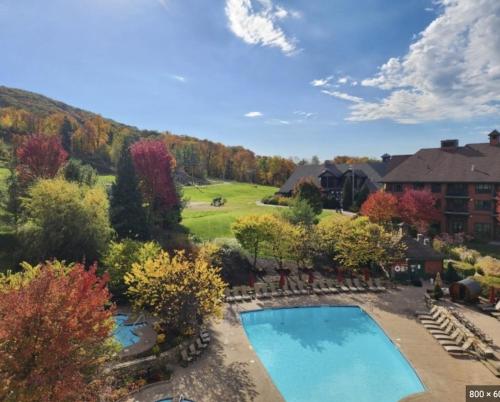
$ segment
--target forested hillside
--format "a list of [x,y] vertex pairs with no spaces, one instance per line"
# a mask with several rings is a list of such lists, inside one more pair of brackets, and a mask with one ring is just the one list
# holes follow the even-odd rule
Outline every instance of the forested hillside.
[[163,139],[176,161],[177,170],[197,178],[215,178],[280,186],[290,175],[295,166],[292,160],[276,156],[271,157],[255,155],[252,151],[239,146],[228,146],[207,140],[201,140],[195,137],[173,134],[167,131],[161,132],[142,130],[104,118],[97,114],[70,106],[66,104],[32,92],[0,86],[0,159],[7,160],[12,146],[18,143],[22,136],[34,133],[60,137],[63,146],[71,156],[90,164],[101,172],[114,172],[122,144],[127,137]]

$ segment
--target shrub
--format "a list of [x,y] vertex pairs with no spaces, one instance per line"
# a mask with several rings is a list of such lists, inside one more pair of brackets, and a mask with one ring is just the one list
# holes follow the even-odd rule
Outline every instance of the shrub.
[[313,210],[317,215],[321,214],[323,206],[322,196],[320,188],[315,184],[312,178],[307,178],[307,177],[300,180],[295,186],[293,192],[294,198],[307,201]]
[[70,261],[96,260],[104,250],[112,234],[109,222],[107,197],[103,190],[97,187],[89,189],[60,179],[40,180],[29,189],[27,198],[22,200],[24,225],[20,228],[20,237],[23,248],[22,252],[29,258],[36,261],[41,261],[53,258]]
[[460,278],[458,274],[451,261],[450,260],[447,264],[444,274],[444,278],[446,282],[450,283],[458,281]]
[[437,300],[441,299],[443,296],[443,292],[440,285],[437,282],[434,287],[433,294],[433,298]]
[[63,170],[64,176],[66,180],[89,186],[94,186],[97,182],[97,171],[90,165],[84,164],[79,160],[75,159],[71,159],[65,166]]
[[500,277],[500,260],[497,259],[489,256],[485,256],[478,259],[477,262],[476,267],[484,272],[485,275]]
[[148,309],[161,320],[165,328],[171,331],[177,330],[184,334],[193,333],[204,319],[211,317],[221,317],[225,284],[219,274],[220,269],[210,265],[204,258],[198,257],[190,260],[183,251],[177,251],[172,254],[162,251],[154,258],[140,263],[133,263],[131,272],[125,275],[125,283],[129,286],[128,293],[132,298],[134,307],[141,309]]
[[145,261],[149,258],[154,258],[161,250],[160,245],[154,242],[143,243],[129,239],[125,239],[120,242],[111,242],[102,260],[103,269],[110,275],[109,287],[114,297],[120,299],[124,298],[127,287],[124,281],[124,277],[131,269],[133,263],[141,263]]

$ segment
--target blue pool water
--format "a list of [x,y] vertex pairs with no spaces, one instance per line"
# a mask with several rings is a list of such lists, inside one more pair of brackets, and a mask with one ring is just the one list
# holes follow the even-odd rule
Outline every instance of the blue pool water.
[[270,375],[273,381],[287,402],[319,401],[326,402],[396,402],[410,394],[424,391],[424,386],[408,362],[373,319],[358,307],[321,307],[270,309],[242,313],[241,318],[246,333],[255,351]]
[[129,325],[125,325],[125,323],[128,319],[128,316],[124,314],[119,314],[114,316],[115,323],[117,325],[113,333],[113,335],[118,342],[124,347],[128,347],[138,342],[140,338],[134,333],[135,329],[143,325],[144,324]]

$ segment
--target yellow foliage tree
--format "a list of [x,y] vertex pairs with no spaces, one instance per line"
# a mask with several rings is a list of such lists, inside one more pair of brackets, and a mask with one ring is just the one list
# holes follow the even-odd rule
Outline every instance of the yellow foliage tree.
[[267,215],[249,215],[238,218],[232,227],[233,233],[240,244],[245,250],[251,254],[252,258],[252,266],[255,271],[256,268],[256,262],[263,242],[269,240],[271,235],[271,225],[274,221],[273,216]]
[[223,296],[226,285],[220,275],[220,268],[211,266],[204,256],[198,256],[190,260],[183,251],[177,251],[172,255],[162,250],[156,258],[152,258],[140,263],[134,263],[130,273],[125,274],[125,283],[129,286],[128,293],[132,298],[134,307],[138,309],[148,309],[156,316],[161,319],[167,330],[176,330],[186,334],[191,333],[196,330],[200,322],[211,317],[221,318],[222,314]]

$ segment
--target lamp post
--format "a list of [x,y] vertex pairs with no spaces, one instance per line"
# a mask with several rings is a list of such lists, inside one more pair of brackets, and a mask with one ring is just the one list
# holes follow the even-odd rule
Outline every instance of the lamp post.
[[355,178],[353,165],[351,165],[350,164],[349,169],[351,172],[352,191],[351,196],[352,196],[351,205],[354,205],[354,187],[355,189],[354,182],[354,178]]

